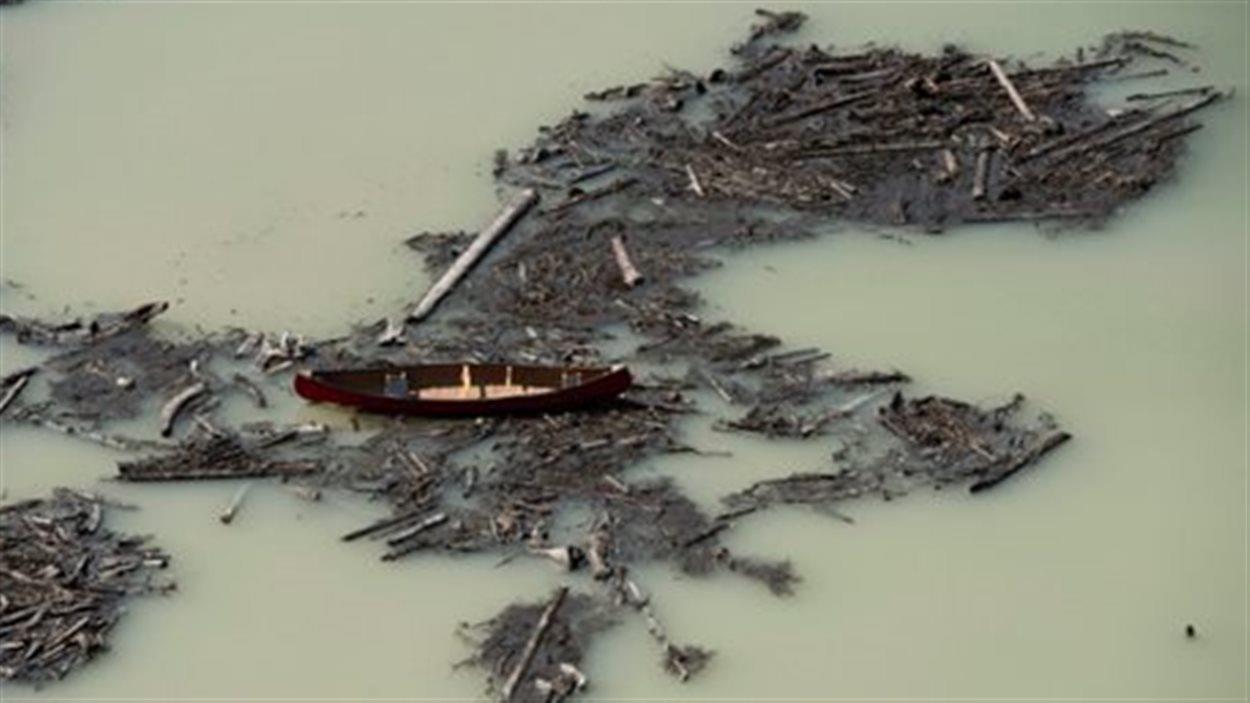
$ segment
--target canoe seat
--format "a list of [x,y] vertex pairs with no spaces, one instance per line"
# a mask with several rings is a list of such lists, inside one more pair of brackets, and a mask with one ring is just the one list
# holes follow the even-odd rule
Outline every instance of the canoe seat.
[[491,385],[455,386],[446,386],[415,389],[410,393],[410,397],[426,400],[469,400],[485,398],[489,399],[542,394],[550,389],[540,387],[532,387],[516,385],[492,384]]

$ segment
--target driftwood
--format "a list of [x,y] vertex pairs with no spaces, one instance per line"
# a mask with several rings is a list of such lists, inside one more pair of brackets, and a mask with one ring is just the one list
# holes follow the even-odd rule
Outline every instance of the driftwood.
[[125,604],[130,596],[166,592],[175,588],[172,581],[154,578],[154,571],[166,567],[170,558],[159,549],[146,544],[146,538],[115,533],[104,526],[106,511],[116,505],[105,499],[82,492],[56,488],[51,497],[0,506],[0,680],[38,683],[60,679],[106,649],[106,638],[125,611]]
[[251,487],[253,485],[249,482],[240,487],[234,495],[227,507],[219,517],[220,522],[227,525],[231,524]]
[[405,328],[402,322],[391,318],[386,318],[383,330],[378,334],[377,343],[380,346],[386,346],[402,344],[405,338]]
[[429,290],[411,311],[408,316],[409,321],[418,321],[426,317],[468,272],[499,238],[506,234],[516,221],[539,200],[538,192],[533,189],[525,189],[518,193],[488,227],[483,230],[472,243],[456,260],[451,267]]
[[549,628],[556,613],[563,603],[568,592],[568,588],[563,586],[558,589],[538,620],[533,632],[526,644],[517,663],[505,683],[500,693],[500,700],[505,701],[511,701],[517,687],[526,674],[543,637]]
[[15,334],[18,342],[24,344],[49,345],[59,346],[64,345],[90,344],[114,337],[144,325],[167,310],[169,306],[168,302],[161,301],[141,305],[130,310],[119,313],[104,313],[87,320],[77,319],[64,323],[52,323],[39,320],[0,314],[0,331],[10,331]]
[[313,473],[321,467],[317,462],[309,460],[281,460],[268,458],[245,447],[236,436],[228,434],[187,441],[173,451],[136,460],[119,462],[119,479],[125,481],[166,481],[253,478],[272,476],[289,476]]
[[1053,166],[1070,158],[1114,145],[1120,142],[1148,131],[1158,125],[1177,120],[1194,112],[1226,96],[1223,92],[1213,92],[1188,104],[1162,114],[1144,119],[1125,128],[1086,143],[1079,143],[1052,153],[1048,158],[1049,165]]
[[995,78],[1006,92],[1015,107],[1027,121],[1032,122],[1037,119],[1035,115],[1021,96],[1019,92],[997,61],[989,60],[987,64]]
[[341,539],[345,541],[353,541],[363,537],[380,534],[399,528],[428,514],[430,509],[424,506],[418,509],[389,518],[383,519],[344,535]]
[[599,188],[580,192],[546,209],[543,214],[552,214],[564,211],[586,202],[597,200],[623,191],[637,185],[637,179],[631,177],[619,179]]
[[908,383],[912,380],[908,375],[899,371],[891,371],[887,372],[875,371],[865,372],[850,370],[827,375],[823,380],[829,384],[846,386],[887,384],[896,383]]
[[263,392],[257,384],[247,377],[240,373],[237,373],[232,376],[232,382],[251,397],[257,408],[265,409],[268,405],[268,401]]
[[9,406],[22,392],[29,381],[30,377],[38,371],[38,367],[31,367],[14,372],[5,376],[0,382],[0,415],[4,412]]
[[651,606],[649,597],[622,571],[618,571],[610,586],[615,592],[618,603],[629,606],[642,615],[645,620],[648,632],[662,650],[662,667],[684,683],[693,675],[703,669],[713,653],[700,647],[692,645],[681,646],[673,643],[668,635],[667,630],[659,620]]
[[1035,463],[1052,450],[1071,439],[1071,434],[1060,431],[1049,435],[1011,461],[1003,470],[978,481],[970,486],[969,491],[973,493],[979,493],[993,488],[1025,468]]
[[644,281],[644,277],[633,264],[625,247],[623,236],[618,235],[611,238],[611,245],[615,261],[622,274],[622,279],[626,288],[633,288]]
[[165,450],[173,448],[173,445],[157,441],[134,438],[114,433],[105,432],[83,424],[48,414],[42,404],[38,407],[20,406],[9,413],[10,419],[60,433],[72,437],[83,439],[108,448],[123,451],[148,450]]
[[187,405],[207,392],[208,388],[204,382],[197,382],[182,390],[173,397],[162,407],[160,435],[164,437],[169,437],[173,434],[174,425],[179,415]]

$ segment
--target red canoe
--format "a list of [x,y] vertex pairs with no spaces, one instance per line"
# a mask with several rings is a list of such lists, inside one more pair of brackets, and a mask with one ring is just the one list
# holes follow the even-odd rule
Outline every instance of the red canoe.
[[633,378],[627,368],[546,367],[496,364],[440,364],[360,370],[304,371],[295,377],[295,391],[306,400],[330,402],[378,413],[438,416],[463,416],[555,412],[589,405],[616,397],[630,387]]

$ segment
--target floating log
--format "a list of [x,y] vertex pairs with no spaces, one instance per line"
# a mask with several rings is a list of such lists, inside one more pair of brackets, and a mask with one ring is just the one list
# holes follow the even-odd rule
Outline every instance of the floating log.
[[116,434],[110,434],[83,426],[68,423],[60,419],[48,416],[36,408],[22,407],[17,409],[10,415],[12,419],[73,437],[84,439],[109,448],[125,451],[131,451],[145,449],[172,449],[173,445],[157,441],[137,439]]
[[344,535],[341,539],[345,541],[353,541],[362,537],[368,536],[394,529],[416,520],[429,512],[429,507],[423,507],[389,518],[383,519]]
[[830,375],[822,379],[826,383],[842,386],[865,385],[875,385],[895,383],[909,383],[912,379],[907,375],[897,370],[885,372],[881,371],[865,371],[849,370]]
[[6,375],[0,383],[0,389],[3,389],[3,396],[0,396],[0,415],[4,412],[8,407],[20,394],[26,386],[31,376],[37,372],[38,367],[31,367]]
[[527,212],[539,199],[537,191],[533,189],[526,189],[519,192],[456,260],[448,270],[429,290],[408,315],[409,321],[419,321],[431,313],[438,304],[458,283],[499,238],[506,234],[519,218]]
[[689,187],[697,196],[702,197],[706,196],[704,189],[696,173],[690,164],[686,164],[685,168],[689,181]]
[[1103,148],[1146,131],[1158,125],[1190,114],[1225,96],[1225,93],[1213,92],[1202,98],[1158,116],[1144,120],[1087,143],[1078,143],[1052,153],[1050,157],[1050,167],[1071,157],[1096,149]]
[[942,169],[939,175],[939,182],[947,182],[953,179],[959,172],[959,163],[955,154],[950,148],[941,150],[940,155],[942,162]]
[[737,401],[724,385],[712,373],[701,367],[695,367],[694,372],[720,397],[727,403],[733,404]]
[[1013,104],[1025,119],[1030,122],[1036,121],[1036,117],[1022,97],[1010,79],[995,60],[990,60],[986,63],[995,78],[1007,93]]
[[1131,102],[1134,101],[1153,100],[1171,97],[1190,95],[1206,95],[1216,90],[1215,87],[1211,85],[1197,87],[1172,90],[1150,93],[1136,93],[1128,96],[1124,99]]
[[286,486],[287,490],[297,497],[308,502],[319,502],[322,498],[322,494],[321,490],[315,487],[305,485],[291,484]]
[[976,161],[972,191],[972,198],[975,200],[981,200],[985,198],[987,193],[987,186],[992,150],[988,148],[984,148],[979,151]]
[[612,570],[607,561],[608,541],[608,535],[602,530],[598,530],[592,535],[585,551],[586,558],[589,564],[592,577],[596,580],[602,580],[607,578],[612,574]]
[[777,127],[807,118],[821,113],[830,111],[866,100],[879,94],[877,90],[869,90],[846,96],[839,96],[832,99],[822,101],[789,114],[779,116],[765,121],[765,127]]
[[321,467],[317,462],[309,460],[275,460],[256,455],[242,446],[237,437],[228,434],[184,443],[171,452],[131,461],[118,462],[119,478],[124,481],[156,481],[230,479],[299,475],[317,471]]
[[402,322],[389,318],[385,319],[385,327],[376,340],[379,346],[388,346],[401,344],[404,340],[405,328]]
[[393,537],[387,540],[387,544],[391,546],[396,546],[425,531],[448,522],[448,517],[446,513],[438,513],[429,517],[417,524],[398,533]]
[[528,550],[531,554],[549,559],[561,566],[564,571],[574,571],[578,569],[586,558],[585,552],[579,547],[572,545],[567,545],[562,547],[546,548],[540,548],[532,547]]
[[678,677],[680,681],[685,682],[705,665],[712,654],[695,645],[679,646],[672,643],[665,628],[656,615],[650,604],[650,600],[634,581],[627,578],[622,568],[610,585],[615,592],[618,602],[630,606],[644,617],[648,632],[661,648],[663,665],[666,671]]
[[117,313],[103,313],[87,321],[76,319],[67,323],[54,323],[0,314],[0,331],[14,331],[19,343],[55,345],[78,344],[89,344],[122,334],[145,324],[168,309],[169,303],[161,301],[144,304],[130,310]]
[[730,522],[714,522],[710,527],[687,540],[682,544],[683,548],[688,548],[708,540],[714,537],[731,526]]
[[611,245],[616,263],[621,272],[623,281],[626,287],[632,288],[644,282],[645,278],[633,264],[625,247],[624,239],[620,234],[611,238]]
[[794,152],[791,157],[798,159],[823,158],[846,156],[868,155],[882,153],[914,151],[927,151],[945,148],[949,146],[951,142],[945,141],[932,140],[927,141],[879,143],[826,148],[807,149]]
[[599,188],[582,192],[544,210],[542,214],[553,214],[586,202],[602,198],[615,193],[628,189],[638,182],[637,178],[629,177],[616,180]]
[[181,391],[168,401],[161,411],[161,426],[160,433],[163,438],[171,436],[177,418],[182,410],[193,400],[204,394],[207,390],[207,385],[203,382],[198,382]]
[[518,685],[524,677],[530,666],[543,637],[551,625],[556,613],[564,601],[568,591],[567,587],[561,586],[556,592],[552,599],[539,618],[532,634],[527,642],[515,667],[503,686],[500,696],[501,700],[506,702],[512,699]]
[[252,483],[248,482],[241,486],[235,494],[227,507],[218,518],[222,523],[227,525],[231,524],[246,496],[252,487]]
[[969,491],[974,494],[991,489],[1036,462],[1049,452],[1071,439],[1071,435],[1067,432],[1059,431],[1049,435],[1014,459],[1004,470],[991,475],[971,485]]

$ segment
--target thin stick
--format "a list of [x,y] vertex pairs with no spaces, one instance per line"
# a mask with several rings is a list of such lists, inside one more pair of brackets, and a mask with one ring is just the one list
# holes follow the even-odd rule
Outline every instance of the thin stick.
[[1007,93],[1012,102],[1025,119],[1030,122],[1035,121],[1037,118],[1025,102],[1009,78],[998,63],[990,59],[987,63],[994,76]]
[[429,290],[409,314],[408,319],[415,322],[427,316],[437,305],[459,282],[496,241],[505,234],[525,212],[537,202],[539,197],[535,189],[525,189],[518,193],[491,223],[456,260],[449,269]]
[[733,396],[719,381],[714,375],[700,367],[695,369],[697,375],[703,380],[727,403],[732,404],[736,402]]

